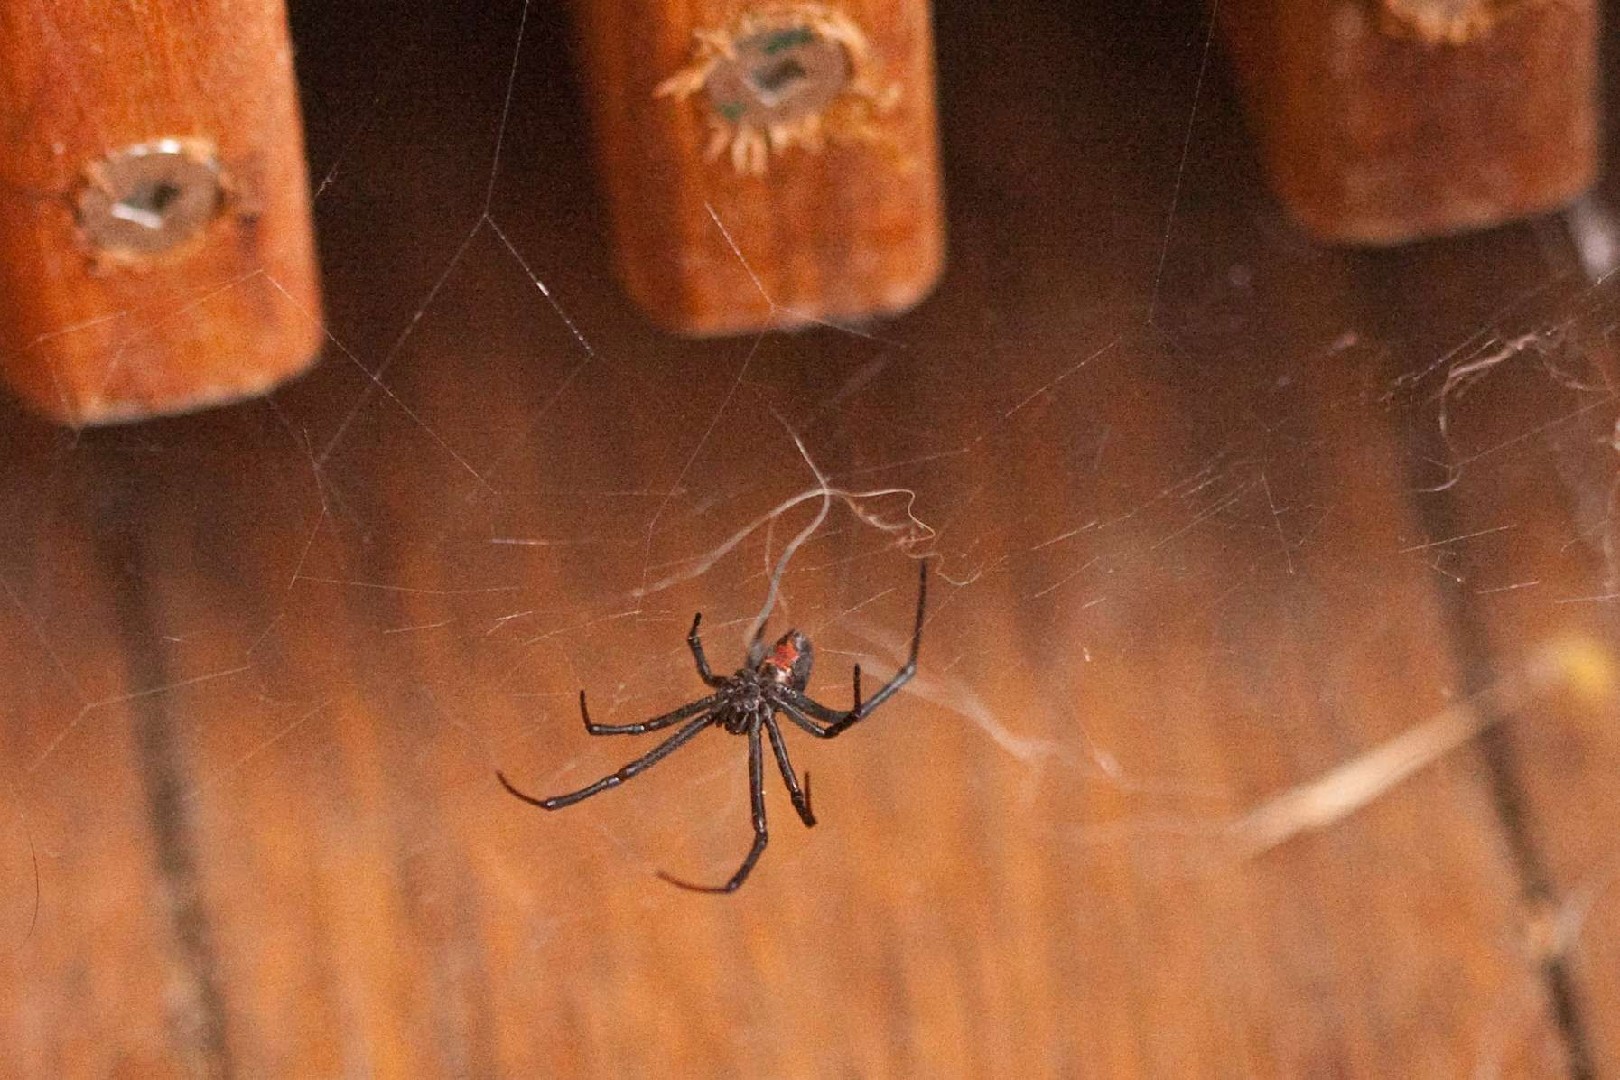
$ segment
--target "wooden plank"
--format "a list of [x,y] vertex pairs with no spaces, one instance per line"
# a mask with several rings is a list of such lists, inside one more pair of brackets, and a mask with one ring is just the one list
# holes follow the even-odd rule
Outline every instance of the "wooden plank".
[[117,558],[127,504],[103,487],[92,499],[75,498],[71,489],[96,470],[96,450],[86,449],[53,477],[64,486],[42,502],[14,499],[6,518],[11,544],[43,544],[50,558],[12,563],[4,572],[7,691],[5,810],[0,880],[5,972],[0,1007],[7,1019],[0,1045],[0,1071],[17,1076],[104,1074],[192,1075],[217,1073],[222,1063],[221,1029],[206,971],[207,930],[186,856],[188,827],[165,735],[154,711],[160,701],[183,709],[195,672],[164,674],[151,668],[129,567]]
[[[197,688],[168,719],[180,736],[233,1062],[245,1071],[378,1068],[479,1063],[506,1071],[814,1071],[844,1065],[870,1074],[1096,1067],[1102,1073],[1196,1072],[1211,1062],[1292,1074],[1331,1060],[1368,1075],[1468,1067],[1481,1018],[1536,980],[1502,944],[1518,913],[1484,797],[1467,769],[1444,770],[1346,829],[1242,865],[1221,854],[1219,827],[1249,803],[1440,707],[1442,686],[1412,692],[1440,667],[1424,617],[1391,622],[1363,596],[1421,614],[1429,604],[1426,566],[1388,561],[1404,521],[1389,442],[1369,444],[1343,369],[1289,397],[1290,423],[1323,436],[1320,450],[1260,476],[1239,464],[1213,472],[1231,406],[1161,353],[1121,346],[1010,431],[998,452],[914,472],[920,508],[954,512],[956,535],[984,537],[1009,520],[1000,571],[938,592],[917,687],[845,740],[794,749],[816,775],[823,825],[805,834],[774,791],[775,841],[739,904],[686,896],[650,878],[652,868],[723,877],[746,835],[738,741],[718,735],[612,797],[555,817],[520,806],[492,786],[491,763],[555,789],[593,777],[633,752],[630,740],[588,740],[571,706],[575,682],[602,692],[604,718],[626,720],[697,692],[680,639],[688,606],[708,609],[715,660],[726,664],[760,585],[756,570],[729,586],[718,572],[640,605],[641,617],[584,630],[642,569],[643,551],[628,547],[583,578],[491,546],[384,464],[419,447],[420,431],[392,424],[342,472],[350,511],[403,537],[449,527],[433,558],[407,544],[351,546],[345,517],[322,523],[317,493],[292,483],[303,449],[258,472],[228,458],[181,475],[160,466],[141,482],[142,580],[155,591],[149,635],[179,670],[227,671],[247,660],[264,696],[228,680]],[[905,560],[860,534],[813,544],[787,595],[824,650],[818,692],[837,702],[850,653],[883,672],[906,620]],[[1007,463],[1036,476],[1062,469],[1073,406],[1107,391],[1111,457],[1089,483],[1028,489],[1005,483]],[[896,385],[866,404],[969,423],[983,414],[956,393],[992,379],[942,347],[952,379]],[[1290,552],[1273,529],[1265,488],[1285,507],[1327,504],[1358,525]],[[221,534],[271,531],[224,563],[170,507],[182,484],[208,489]],[[626,469],[617,439],[568,455],[564,430],[535,459],[602,477]],[[874,429],[843,451],[817,445],[837,476],[854,457],[896,460],[917,436]],[[543,498],[534,508],[494,503],[519,534],[569,535],[570,506]],[[706,453],[705,492],[751,487],[740,442]],[[670,541],[700,552],[725,525],[676,507]],[[1037,549],[1082,514],[1102,519],[1083,536],[1094,568],[1051,589],[1084,560],[1062,544]],[[269,434],[235,420],[197,431],[218,452]],[[486,634],[516,603],[548,614],[515,640]],[[944,579],[973,568],[975,555],[945,542]],[[1173,427],[1191,435],[1173,455],[1147,453]],[[579,401],[611,401],[613,382],[593,379]],[[1425,962],[1389,965],[1389,954],[1417,949]],[[1119,771],[1111,778],[1088,750],[1103,747]],[[628,449],[656,472],[651,444]]]
[[1214,7],[1246,101],[1252,130],[1274,192],[1301,226],[1327,242],[1382,245],[1491,226],[1566,205],[1589,186],[1598,171],[1601,121],[1598,99],[1599,8],[1595,1],[1502,3],[1491,0],[1286,0],[1235,0]]
[[[1356,265],[1263,228],[1232,124],[1196,128],[1188,173],[1177,171],[1197,65],[1162,46],[1034,8],[953,13],[953,94],[990,139],[957,166],[963,191],[1016,191],[962,210],[965,259],[949,295],[878,337],[822,330],[741,347],[655,335],[606,289],[605,251],[575,221],[572,153],[542,163],[548,214],[500,223],[510,237],[544,236],[546,284],[591,344],[587,355],[501,246],[438,242],[446,205],[482,213],[460,155],[441,147],[406,177],[345,158],[358,182],[322,210],[347,222],[329,330],[382,380],[336,364],[265,403],[61,443],[20,417],[1,427],[0,488],[15,499],[0,570],[22,600],[3,616],[7,743],[38,755],[84,701],[136,690],[158,753],[139,761],[124,730],[78,724],[17,798],[72,875],[42,862],[41,941],[0,994],[0,1044],[24,1073],[195,1065],[257,1073],[913,1075],[1568,1075],[1570,1058],[1541,969],[1516,940],[1528,912],[1511,837],[1476,760],[1451,757],[1346,822],[1245,860],[1228,846],[1234,819],[1467,696],[1444,608],[1411,499],[1410,447],[1379,356],[1415,357],[1356,300]],[[937,560],[919,678],[867,722],[830,744],[792,738],[794,761],[812,773],[820,825],[805,831],[770,781],[771,846],[742,893],[721,899],[675,891],[652,872],[723,878],[749,840],[742,740],[713,732],[622,789],[553,815],[516,803],[493,782],[496,768],[547,794],[594,779],[646,743],[583,733],[575,696],[585,686],[602,721],[630,722],[700,693],[682,637],[700,608],[716,667],[735,665],[773,561],[818,509],[817,481],[791,434],[839,489],[886,491],[839,504],[791,562],[777,619],[814,635],[817,696],[843,705],[852,662],[886,675],[905,648],[915,556]],[[489,118],[488,64],[470,63],[457,38],[424,109],[387,113],[374,138],[410,148]],[[171,912],[138,886],[179,865],[195,902],[190,965],[172,977],[174,948],[125,931],[85,954],[85,923],[175,931]],[[88,965],[151,994],[68,1025],[30,1024],[23,1002],[78,1001],[72,979]],[[1091,70],[1096,40],[1131,41],[1125,57],[1031,118],[1002,77]],[[359,10],[312,12],[337,80],[370,55]],[[70,695],[41,637],[71,674],[121,667],[148,674]],[[7,913],[28,897],[21,837],[3,847]],[[464,16],[438,5],[409,26],[437,42]],[[167,789],[168,839],[131,827]],[[1099,143],[1133,152],[1070,154],[1067,134],[1083,121]],[[1078,191],[1097,191],[1108,216],[1054,214]],[[725,552],[737,530],[807,491],[811,496]],[[98,845],[97,799],[130,842]],[[1008,174],[1001,151],[1016,145],[1046,167]],[[171,1019],[212,986],[202,1029]],[[536,100],[562,94],[556,69],[535,66]],[[1472,309],[1435,316],[1446,326],[1478,325]]]
[[923,0],[738,6],[731,2],[622,4],[585,1],[577,5],[586,106],[594,123],[596,160],[610,217],[617,272],[634,300],[660,325],[688,334],[738,333],[829,320],[864,320],[905,310],[926,295],[941,272],[944,243],[937,139],[930,4]]
[[0,115],[6,135],[0,162],[0,209],[9,224],[0,234],[0,376],[27,405],[64,424],[97,424],[186,411],[263,392],[312,364],[321,344],[320,311],[300,122],[283,4],[278,0],[106,4],[52,1],[9,5],[0,18]]
[[1520,679],[1539,664],[1553,663],[1556,676],[1544,694],[1498,715],[1480,742],[1515,825],[1527,911],[1518,938],[1527,958],[1542,965],[1572,1042],[1581,1048],[1580,1075],[1604,1076],[1620,1068],[1620,1031],[1612,1005],[1620,991],[1620,927],[1611,893],[1617,869],[1608,837],[1616,826],[1616,770],[1620,763],[1612,722],[1620,712],[1613,551],[1616,357],[1606,338],[1608,291],[1585,281],[1564,223],[1554,220],[1537,230],[1496,238],[1483,253],[1492,268],[1489,285],[1475,277],[1469,300],[1455,287],[1473,272],[1420,256],[1406,270],[1407,283],[1449,281],[1448,288],[1408,287],[1390,302],[1389,318],[1404,321],[1417,309],[1452,326],[1447,309],[1475,304],[1481,296],[1555,273],[1561,280],[1478,324],[1473,335],[1446,343],[1422,332],[1442,359],[1411,390],[1425,404],[1415,410],[1414,434],[1436,489],[1424,496],[1427,536],[1446,560],[1444,585],[1472,685]]

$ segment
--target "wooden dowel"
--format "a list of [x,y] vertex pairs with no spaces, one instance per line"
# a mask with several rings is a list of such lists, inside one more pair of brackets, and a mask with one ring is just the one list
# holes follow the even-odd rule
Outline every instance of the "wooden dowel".
[[1487,226],[1561,206],[1582,192],[1595,176],[1599,138],[1596,0],[1260,0],[1226,0],[1217,8],[1223,36],[1233,58],[1270,184],[1290,211],[1310,232],[1333,243],[1384,244]]
[[716,0],[583,0],[578,6],[586,89],[619,273],[632,298],[661,325],[690,335],[742,332],[827,319],[858,319],[903,310],[928,293],[943,266],[943,229],[936,131],[930,11],[926,0],[854,0],[840,5],[805,3],[740,5]]
[[0,243],[0,374],[16,395],[53,419],[77,425],[129,420],[188,410],[261,392],[311,364],[320,347],[321,323],[301,127],[282,0],[161,0],[110,4],[96,0],[32,0],[0,8]]

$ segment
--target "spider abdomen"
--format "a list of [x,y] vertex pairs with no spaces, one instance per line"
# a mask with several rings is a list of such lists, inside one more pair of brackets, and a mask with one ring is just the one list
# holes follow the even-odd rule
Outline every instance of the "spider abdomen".
[[758,674],[777,684],[787,686],[802,692],[807,686],[813,666],[813,647],[808,637],[798,630],[791,630],[779,639],[771,651],[762,658],[756,670]]

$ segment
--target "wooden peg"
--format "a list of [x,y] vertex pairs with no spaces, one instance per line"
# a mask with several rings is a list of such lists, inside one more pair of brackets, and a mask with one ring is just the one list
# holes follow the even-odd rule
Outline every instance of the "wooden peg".
[[736,3],[731,0],[585,0],[579,6],[586,92],[610,220],[616,266],[629,293],[658,323],[685,334],[721,334],[803,324],[817,319],[856,320],[903,310],[928,293],[943,267],[943,228],[936,130],[930,10],[926,0],[851,0],[845,3]]
[[109,4],[91,0],[33,0],[0,8],[0,220],[0,376],[23,401],[54,419],[78,426],[186,411],[264,391],[313,362],[322,333],[300,120],[282,0],[148,0],[139,4]]
[[1233,57],[1269,181],[1285,205],[1307,229],[1331,243],[1386,244],[1492,225],[1563,205],[1585,190],[1596,174],[1599,137],[1597,90],[1598,26],[1595,0],[1227,0],[1217,9],[1223,35]]

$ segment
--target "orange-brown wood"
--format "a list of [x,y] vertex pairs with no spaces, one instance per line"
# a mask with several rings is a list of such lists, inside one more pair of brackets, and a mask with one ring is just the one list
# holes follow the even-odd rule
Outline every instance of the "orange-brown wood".
[[905,310],[930,291],[942,268],[944,242],[935,115],[933,48],[928,0],[856,0],[853,4],[615,1],[576,4],[586,107],[594,123],[596,159],[611,222],[615,266],[630,295],[660,325],[691,335],[734,333],[827,320],[858,320]]
[[[1198,85],[1197,12],[1153,38],[1132,14],[1028,4],[942,7],[948,119],[977,137],[952,165],[959,255],[941,296],[873,335],[821,328],[749,342],[683,340],[637,319],[595,234],[563,65],[522,63],[492,219],[536,273],[483,231],[488,158],[518,13],[425,2],[374,38],[375,6],[355,0],[300,11],[308,95],[341,115],[310,124],[316,159],[343,162],[317,207],[331,245],[328,330],[355,355],[258,401],[168,421],[67,434],[0,404],[0,1077],[146,1075],[1549,1077],[1615,1073],[1614,704],[1552,697],[1500,727],[1513,746],[1465,745],[1348,816],[1249,858],[1229,844],[1232,821],[1512,676],[1553,632],[1576,631],[1603,664],[1620,654],[1604,537],[1613,520],[1615,400],[1602,347],[1618,300],[1573,269],[1560,234],[1519,227],[1387,253],[1314,248],[1268,219],[1234,106],[1207,83],[1185,168],[1186,118]],[[904,654],[917,557],[935,560],[918,678],[869,720],[829,743],[787,733],[796,766],[813,775],[818,826],[801,828],[776,778],[767,779],[771,845],[741,893],[716,899],[673,890],[652,871],[724,879],[749,843],[744,740],[714,731],[620,789],[551,815],[508,797],[494,770],[546,795],[595,780],[657,738],[588,737],[577,713],[582,686],[601,722],[640,720],[702,693],[683,639],[697,609],[716,669],[737,664],[773,564],[820,507],[820,481],[793,436],[840,497],[789,563],[772,626],[814,636],[817,697],[845,704],[855,661],[876,681]],[[523,58],[562,36],[559,15],[533,5]],[[379,71],[410,55],[388,109],[354,72]],[[736,534],[794,497],[804,500],[728,548]]]
[[[1613,902],[1620,871],[1613,841],[1620,824],[1620,667],[1614,662],[1615,607],[1620,601],[1620,445],[1614,404],[1620,364],[1608,332],[1616,294],[1612,282],[1593,286],[1603,266],[1581,267],[1580,248],[1596,239],[1570,222],[1549,221],[1534,229],[1498,237],[1475,253],[1508,280],[1547,273],[1560,280],[1524,304],[1502,311],[1469,340],[1449,341],[1433,327],[1450,324],[1472,300],[1446,283],[1460,277],[1454,251],[1426,250],[1376,272],[1379,317],[1426,344],[1456,350],[1454,358],[1409,389],[1427,403],[1413,437],[1422,454],[1419,501],[1427,550],[1439,568],[1442,595],[1460,629],[1457,651],[1472,689],[1496,680],[1525,680],[1540,666],[1554,672],[1543,694],[1496,717],[1496,726],[1470,750],[1493,778],[1499,800],[1508,808],[1526,914],[1515,938],[1527,959],[1543,966],[1551,988],[1565,995],[1571,1040],[1581,1051],[1576,1075],[1603,1077],[1620,1073],[1620,1013],[1591,1005],[1620,996],[1620,908]],[[1588,226],[1614,228],[1601,204],[1587,208]]]
[[48,417],[79,426],[185,411],[263,392],[313,362],[322,337],[301,128],[282,1],[162,0],[144,4],[31,0],[0,11],[0,211],[8,225],[0,233],[0,374],[15,394]]
[[1317,237],[1334,243],[1386,244],[1489,226],[1563,205],[1587,188],[1596,173],[1599,149],[1597,0],[1467,0],[1232,0],[1218,5],[1219,24],[1245,94],[1250,124],[1272,188],[1293,216]]

